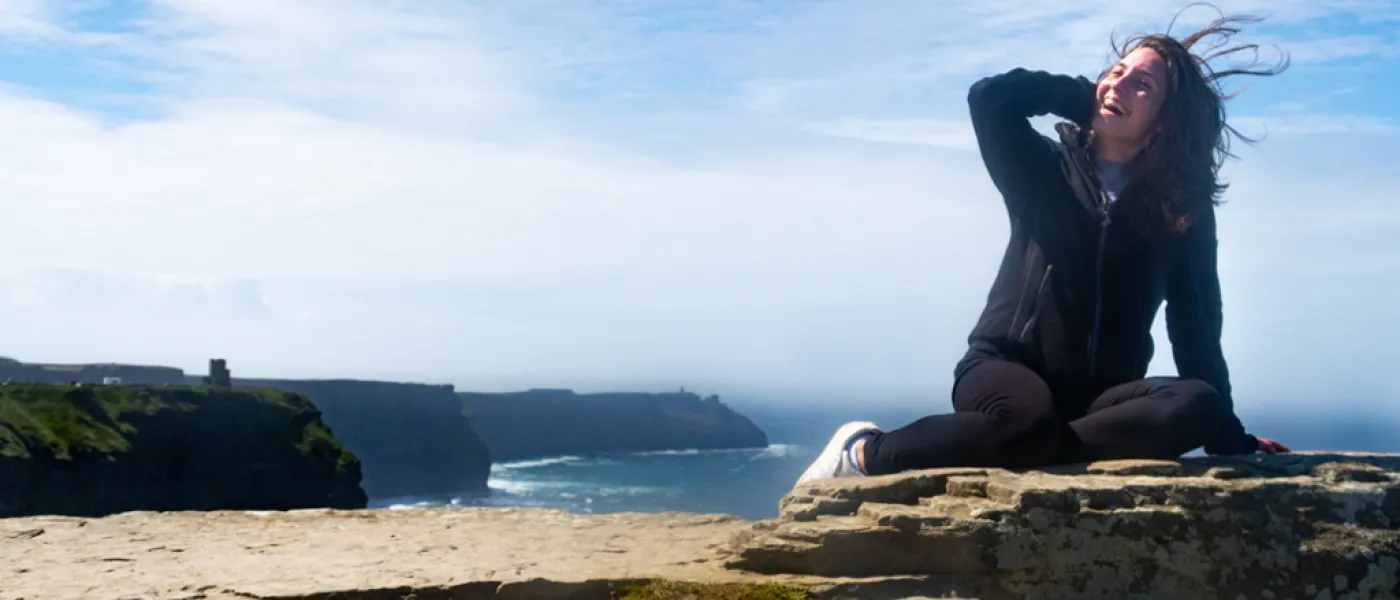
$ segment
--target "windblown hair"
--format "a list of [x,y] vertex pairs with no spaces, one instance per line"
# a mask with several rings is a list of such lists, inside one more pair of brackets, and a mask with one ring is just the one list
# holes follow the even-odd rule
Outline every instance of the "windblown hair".
[[[1186,231],[1193,214],[1209,205],[1218,204],[1227,185],[1218,180],[1219,169],[1226,158],[1235,157],[1230,151],[1231,135],[1251,144],[1257,141],[1241,134],[1227,123],[1224,102],[1239,93],[1227,94],[1221,89],[1220,80],[1237,75],[1272,76],[1286,71],[1289,61],[1286,53],[1278,65],[1270,69],[1254,69],[1259,57],[1257,43],[1225,47],[1232,36],[1240,32],[1239,24],[1257,22],[1263,19],[1246,16],[1227,17],[1222,15],[1203,28],[1180,39],[1171,36],[1169,25],[1167,33],[1138,35],[1112,47],[1119,60],[1138,48],[1150,48],[1160,55],[1167,67],[1166,97],[1158,117],[1159,131],[1152,133],[1143,148],[1127,167],[1131,195],[1125,189],[1124,198],[1131,206],[1131,220],[1146,234]],[[1249,65],[1216,71],[1209,64],[1212,60],[1253,50],[1255,60]],[[1196,54],[1196,47],[1212,37],[1217,42]]]

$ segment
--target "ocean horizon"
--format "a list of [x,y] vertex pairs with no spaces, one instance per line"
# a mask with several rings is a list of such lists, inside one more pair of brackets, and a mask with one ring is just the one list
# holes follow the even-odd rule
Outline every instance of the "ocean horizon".
[[[854,420],[869,420],[890,430],[947,408],[906,404],[865,406],[835,403],[812,406],[792,401],[747,401],[726,399],[726,403],[755,422],[769,437],[767,448],[703,450],[685,449],[630,453],[582,453],[492,464],[488,492],[371,499],[370,509],[396,509],[422,507],[522,507],[559,509],[578,514],[685,512],[729,514],[752,520],[776,518],[779,502],[840,424]],[[1297,451],[1400,452],[1400,416],[1356,410],[1328,416],[1297,409],[1240,414],[1251,433],[1276,439]]]

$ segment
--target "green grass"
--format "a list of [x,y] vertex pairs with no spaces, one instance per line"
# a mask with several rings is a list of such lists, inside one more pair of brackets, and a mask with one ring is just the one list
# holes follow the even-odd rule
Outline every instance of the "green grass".
[[96,395],[90,389],[45,385],[8,384],[0,388],[0,429],[6,430],[9,435],[4,436],[0,454],[12,457],[29,457],[31,449],[45,448],[58,459],[70,459],[75,452],[120,452],[129,450],[130,445],[118,427],[113,427],[108,416],[94,410]]
[[316,408],[305,396],[268,388],[215,389],[204,386],[174,386],[96,385],[80,387],[65,385],[11,383],[0,386],[0,457],[29,458],[35,450],[45,450],[58,460],[69,460],[80,454],[112,454],[130,451],[132,438],[140,433],[134,424],[163,413],[194,413],[204,409],[234,410],[265,423],[270,431],[299,419],[308,420],[298,440],[290,440],[303,455],[334,456],[341,471],[358,459],[345,450],[324,423],[306,416]]
[[661,580],[647,580],[615,584],[613,588],[613,597],[617,600],[806,600],[811,597],[809,592],[800,588],[770,584],[712,583],[705,584],[667,581]]
[[[22,438],[8,426],[0,422],[0,458],[29,458],[30,456]],[[0,421],[4,420],[4,416],[0,416]]]
[[358,461],[355,455],[344,448],[328,427],[323,423],[319,421],[308,423],[303,431],[303,437],[295,444],[303,456],[326,455],[337,457],[336,469],[339,472],[344,472],[354,463]]

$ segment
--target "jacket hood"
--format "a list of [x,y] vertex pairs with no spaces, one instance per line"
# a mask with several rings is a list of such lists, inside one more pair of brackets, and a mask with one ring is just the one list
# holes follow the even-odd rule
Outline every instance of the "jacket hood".
[[1059,136],[1060,142],[1066,146],[1079,149],[1088,149],[1088,130],[1083,128],[1075,123],[1067,121],[1062,121],[1054,124],[1054,129]]

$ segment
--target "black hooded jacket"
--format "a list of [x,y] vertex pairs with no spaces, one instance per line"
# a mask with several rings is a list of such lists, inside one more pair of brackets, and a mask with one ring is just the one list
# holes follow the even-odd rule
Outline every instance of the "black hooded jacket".
[[[969,338],[970,349],[957,374],[975,358],[993,356],[1019,362],[1039,373],[1056,392],[1056,402],[1078,403],[1080,409],[1108,387],[1144,378],[1155,350],[1150,327],[1165,301],[1167,328],[1179,376],[1202,380],[1215,388],[1229,406],[1228,417],[1204,448],[1210,454],[1247,454],[1257,450],[1257,439],[1246,433],[1233,409],[1228,369],[1221,348],[1222,304],[1216,264],[1217,243],[1214,213],[1210,203],[1193,215],[1185,233],[1143,236],[1119,215],[1131,189],[1110,205],[1098,184],[1092,153],[1082,132],[1096,110],[1095,84],[1084,78],[1018,69],[977,81],[968,94],[972,122],[986,167],[1005,202],[1011,225],[1010,240],[981,316]],[[1028,118],[1050,114],[1069,120],[1056,125],[1059,141],[1035,132]]]

